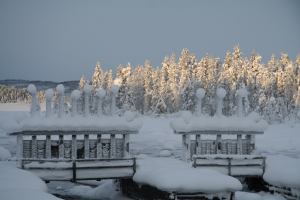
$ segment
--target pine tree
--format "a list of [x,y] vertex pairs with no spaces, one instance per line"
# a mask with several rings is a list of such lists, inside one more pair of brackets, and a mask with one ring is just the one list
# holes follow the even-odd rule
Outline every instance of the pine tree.
[[79,87],[77,88],[81,91],[81,95],[79,99],[78,98],[77,106],[77,110],[79,114],[83,114],[84,112],[84,95],[83,88],[86,84],[90,84],[88,83],[90,82],[85,80],[85,76],[83,75],[79,83]]
[[150,61],[146,61],[145,64],[144,82],[145,91],[144,100],[144,113],[145,115],[148,114],[149,110],[152,105],[151,104],[151,99],[152,99],[151,95],[152,85],[153,85],[152,78],[153,69],[151,64]]
[[153,85],[153,89],[151,92],[151,97],[152,97],[151,101],[152,105],[150,109],[150,112],[152,116],[160,115],[166,113],[167,106],[166,105],[163,98],[160,95],[161,88],[160,81],[161,74],[159,68],[157,67],[155,72],[152,75]]
[[179,111],[179,105],[178,107],[179,97],[178,78],[178,71],[176,62],[175,55],[173,52],[172,55],[170,59],[170,65],[168,69],[168,87],[169,91],[167,91],[167,97],[166,95],[168,110],[171,112],[169,113],[174,113]]
[[284,73],[284,84],[283,88],[284,92],[284,100],[289,114],[290,113],[295,109],[294,98],[293,100],[295,93],[296,95],[297,88],[296,81],[297,83],[296,77],[294,73],[294,66],[291,60],[289,62],[286,67],[286,71]]

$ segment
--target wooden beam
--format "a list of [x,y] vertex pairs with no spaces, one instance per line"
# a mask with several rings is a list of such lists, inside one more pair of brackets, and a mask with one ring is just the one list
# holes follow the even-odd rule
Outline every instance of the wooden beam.
[[110,139],[111,137],[110,143],[111,141],[110,148],[110,158],[115,158],[116,156],[116,147],[115,134],[111,134]]
[[77,159],[77,142],[76,135],[72,135],[72,159]]
[[51,159],[51,137],[52,136],[48,135],[46,137],[46,150],[45,148],[46,154],[46,159]]
[[243,149],[242,144],[242,135],[238,134],[240,135],[237,135],[237,153],[238,155],[242,155],[242,147]]
[[216,146],[216,154],[222,154],[222,135],[217,135]]
[[63,139],[64,139],[63,135],[59,135],[59,158],[62,159],[64,158],[64,143]]
[[89,158],[89,135],[84,135],[84,151],[85,159]]
[[95,157],[99,158],[102,158],[102,136],[103,135],[99,134],[97,136],[97,156]]
[[20,168],[22,168],[22,164],[23,152],[23,136],[22,134],[18,134],[17,139],[17,166]]
[[196,136],[196,153],[197,155],[201,155],[201,136],[202,135],[198,134]]
[[130,135],[128,134],[123,134],[123,158],[128,158],[130,155],[130,145],[129,147],[130,139]]
[[32,158],[36,159],[37,157],[37,140],[36,136],[32,136],[32,140],[31,151],[31,158]]

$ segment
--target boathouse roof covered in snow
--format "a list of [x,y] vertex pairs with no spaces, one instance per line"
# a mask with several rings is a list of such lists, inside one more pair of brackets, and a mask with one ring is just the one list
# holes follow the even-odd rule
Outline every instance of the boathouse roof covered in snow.
[[243,134],[247,135],[256,134],[262,134],[268,128],[268,124],[266,120],[261,119],[258,113],[254,112],[250,113],[247,117],[243,117],[242,108],[242,98],[247,95],[247,91],[243,89],[237,91],[238,116],[227,117],[222,114],[222,100],[226,95],[226,91],[221,87],[217,92],[218,99],[217,106],[217,112],[215,116],[211,117],[203,116],[201,108],[201,100],[205,95],[205,91],[199,88],[196,94],[197,98],[196,112],[196,116],[192,115],[192,113],[188,111],[184,111],[181,115],[181,118],[174,119],[170,122],[170,126],[176,134],[184,134],[188,133],[193,134],[217,134],[215,135],[224,134]]
[[64,89],[63,85],[58,85],[56,89],[59,94],[59,116],[54,116],[51,111],[51,102],[54,93],[52,89],[46,90],[46,116],[40,116],[36,109],[36,89],[34,85],[29,85],[28,90],[32,95],[31,116],[29,117],[23,112],[17,112],[12,119],[4,121],[1,125],[2,129],[9,135],[18,135],[18,133],[22,133],[24,135],[54,135],[99,134],[136,134],[142,126],[142,121],[136,118],[132,112],[128,111],[124,113],[124,116],[120,117],[116,115],[115,111],[116,107],[115,96],[119,89],[118,86],[112,86],[111,91],[112,95],[111,116],[106,116],[102,115],[102,100],[106,94],[105,90],[102,89],[98,90],[97,94],[98,100],[97,115],[91,115],[89,112],[88,101],[89,103],[89,95],[92,90],[92,86],[87,84],[84,88],[85,101],[83,116],[77,114],[77,101],[80,97],[81,93],[77,90],[74,90],[71,95],[72,99],[72,114],[66,115],[63,109],[63,101]]

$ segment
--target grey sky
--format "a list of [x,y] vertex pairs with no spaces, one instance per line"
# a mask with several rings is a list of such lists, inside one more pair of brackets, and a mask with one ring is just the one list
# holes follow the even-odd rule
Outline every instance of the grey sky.
[[228,50],[233,53],[233,48],[238,42],[245,57],[249,58],[253,49],[262,56],[262,61],[266,64],[274,52],[277,60],[281,52],[288,53],[291,60],[295,61],[297,55],[300,51],[300,0],[228,1],[111,1],[63,1],[59,0],[43,1],[30,1],[0,0],[0,79],[50,80],[54,81],[79,80],[83,74],[89,80],[91,80],[97,61],[103,70],[113,69],[114,74],[119,64],[125,66],[129,61],[134,68],[137,64],[144,65],[146,60],[150,60],[153,67],[160,67],[165,55],[171,56],[173,51],[178,59],[183,48],[187,47],[190,53],[195,53],[198,61],[208,53],[215,57],[220,56],[222,63]]

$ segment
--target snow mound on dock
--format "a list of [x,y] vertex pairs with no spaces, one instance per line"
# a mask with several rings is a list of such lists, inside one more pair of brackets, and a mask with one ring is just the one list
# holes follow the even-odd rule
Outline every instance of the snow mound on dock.
[[11,154],[10,151],[9,151],[5,148],[1,146],[0,147],[0,161],[4,161],[10,158],[11,158]]
[[275,186],[280,187],[298,188],[299,190],[300,186],[300,160],[298,159],[290,158],[286,156],[281,155],[279,156],[268,156],[267,159],[267,166],[266,171],[263,176],[263,179],[268,183]]
[[243,189],[240,181],[232,177],[225,175],[213,170],[205,169],[193,168],[190,163],[185,163],[181,161],[175,159],[169,158],[149,158],[145,160],[137,160],[140,168],[134,175],[133,180],[139,184],[144,185],[149,185],[157,188],[160,190],[171,192],[173,191],[182,192],[203,192],[207,194],[218,194],[223,193],[234,192]]
[[15,163],[0,161],[0,200],[19,200],[23,199],[38,200],[61,200],[61,199],[47,193],[48,189],[47,185],[38,177],[34,174],[30,172],[16,168]]

